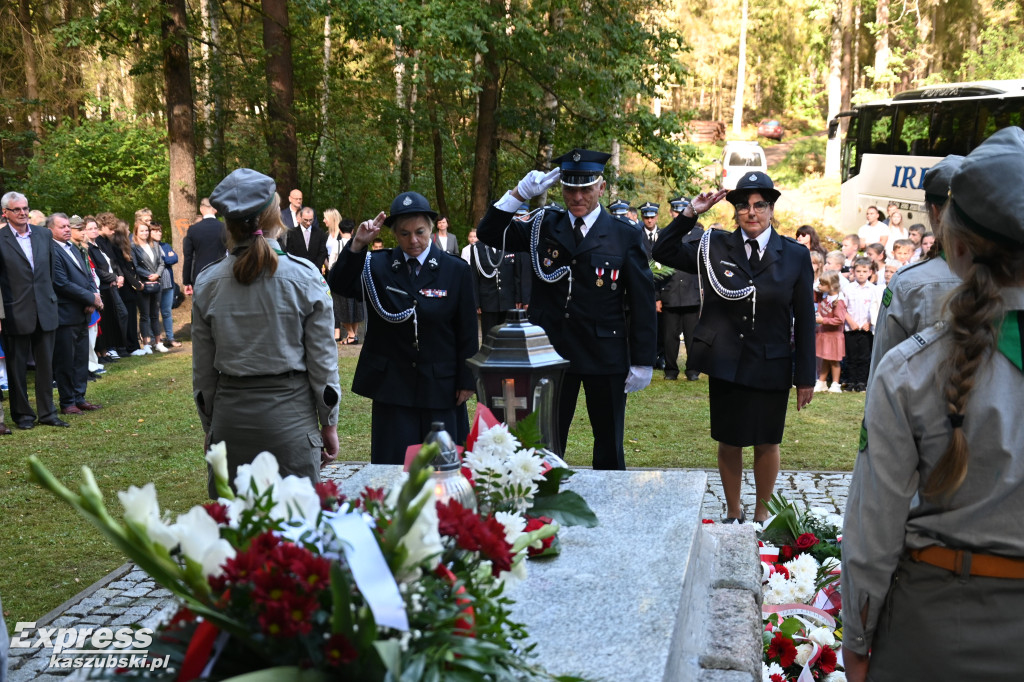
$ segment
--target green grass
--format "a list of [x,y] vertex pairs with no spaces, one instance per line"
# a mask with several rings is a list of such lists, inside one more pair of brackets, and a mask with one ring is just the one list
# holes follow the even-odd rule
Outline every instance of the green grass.
[[[123,563],[125,559],[73,511],[28,480],[26,459],[34,453],[67,485],[76,488],[83,464],[91,467],[115,517],[120,511],[116,491],[154,480],[162,507],[176,514],[206,500],[205,467],[202,450],[203,436],[192,400],[190,344],[186,343],[182,352],[127,359],[108,367],[108,375],[89,385],[88,400],[104,403],[102,411],[70,418],[72,429],[41,427],[0,438],[0,514],[5,526],[0,538],[0,593],[9,630],[19,621],[33,621]],[[707,382],[664,381],[658,371],[650,388],[629,397],[626,427],[626,460],[629,467],[714,467],[716,446],[708,432]],[[792,398],[781,455],[783,469],[851,470],[855,458],[864,394],[818,394],[809,408],[797,413]],[[369,460],[370,402],[349,392],[360,346],[341,349],[340,369],[343,392],[339,430],[342,460]],[[569,440],[567,460],[574,465],[590,465],[592,444],[582,393]],[[753,461],[748,449],[747,466]]]

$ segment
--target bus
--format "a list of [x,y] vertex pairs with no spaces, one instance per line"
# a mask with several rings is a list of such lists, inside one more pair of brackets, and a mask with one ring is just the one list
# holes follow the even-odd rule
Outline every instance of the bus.
[[[929,226],[924,204],[923,180],[925,172],[948,154],[966,155],[997,130],[1010,126],[1024,126],[1024,79],[932,85],[897,94],[890,99],[860,105],[839,114],[829,122],[829,137],[835,139],[841,118],[850,118],[841,148],[840,230],[845,234],[854,233],[866,222],[866,209],[874,204],[885,217],[887,205],[894,202],[904,215],[904,227],[919,223]],[[1007,188],[1017,192],[1023,188]]]

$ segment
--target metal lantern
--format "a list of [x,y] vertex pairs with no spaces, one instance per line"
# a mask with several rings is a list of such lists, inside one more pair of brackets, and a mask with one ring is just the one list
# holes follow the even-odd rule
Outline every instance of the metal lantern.
[[476,378],[478,400],[491,410],[497,418],[512,427],[533,412],[537,412],[537,424],[543,440],[555,454],[562,455],[558,434],[558,401],[564,372],[570,363],[556,352],[542,328],[529,322],[525,310],[515,309],[508,311],[505,323],[492,328],[487,332],[479,352],[467,361]]
[[461,473],[461,459],[456,449],[454,442],[449,433],[444,429],[444,422],[433,422],[431,431],[424,441],[424,446],[435,443],[439,446],[439,452],[432,461],[431,465],[435,470],[433,474],[435,489],[435,497],[438,502],[446,503],[453,499],[458,501],[464,508],[476,511],[477,505],[476,496],[470,483]]

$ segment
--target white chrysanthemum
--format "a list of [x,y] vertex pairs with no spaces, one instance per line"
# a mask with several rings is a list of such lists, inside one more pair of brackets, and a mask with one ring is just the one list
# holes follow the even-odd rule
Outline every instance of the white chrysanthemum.
[[508,458],[507,465],[509,473],[509,478],[511,483],[525,486],[542,479],[543,460],[535,454],[535,450],[532,448],[528,450],[520,450],[514,453]]
[[474,448],[481,447],[490,451],[496,455],[503,458],[511,456],[518,448],[520,444],[518,440],[509,433],[507,425],[503,423],[494,426],[479,435]]
[[832,513],[827,516],[826,521],[831,525],[835,527],[841,531],[843,527],[844,521],[843,516],[838,514]]
[[809,643],[802,643],[796,647],[796,663],[801,666],[806,665],[814,650],[814,646]]
[[503,474],[505,470],[504,464],[501,458],[496,455],[488,448],[475,448],[474,451],[465,454],[463,460],[465,465],[469,466],[475,477],[479,473],[488,471]]
[[496,512],[494,515],[496,520],[501,523],[504,528],[506,541],[513,546],[523,533],[527,524],[526,520],[519,513],[505,512]]
[[804,553],[785,564],[792,576],[796,580],[810,580],[813,582],[819,568],[819,564],[810,553]]
[[820,627],[814,629],[809,632],[808,637],[811,641],[823,647],[833,647],[836,642],[833,632],[829,627]]
[[817,517],[821,519],[826,519],[829,515],[833,513],[829,509],[822,507],[813,507],[808,509],[808,514]]
[[846,682],[847,679],[843,671],[834,671],[826,676],[822,682]]
[[762,662],[762,682],[771,682],[770,677],[773,675],[780,675],[785,680],[785,671],[778,663],[773,662],[769,665]]

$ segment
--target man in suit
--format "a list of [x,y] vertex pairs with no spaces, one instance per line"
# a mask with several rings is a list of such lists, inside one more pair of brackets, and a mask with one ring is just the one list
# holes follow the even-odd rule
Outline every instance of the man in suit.
[[189,228],[184,238],[182,248],[184,260],[182,276],[183,294],[192,295],[194,284],[200,272],[210,264],[224,257],[226,253],[226,232],[223,223],[216,219],[216,210],[210,203],[208,197],[203,197],[200,203],[200,213],[204,217]]
[[[594,439],[593,466],[597,469],[625,469],[623,445],[626,393],[648,386],[656,353],[656,328],[653,279],[638,230],[604,210],[599,203],[606,186],[602,173],[609,154],[577,149],[557,159],[560,167],[548,173],[532,171],[490,208],[478,227],[480,241],[499,248],[504,235],[508,251],[526,251],[541,264],[542,275],[534,275],[529,307],[529,320],[545,329],[556,351],[571,362],[561,389],[558,407],[559,443],[550,445],[563,454],[581,385],[584,389]],[[555,206],[546,207],[535,248],[531,244],[532,221],[510,220],[517,206],[549,189],[560,178],[567,211]],[[631,318],[628,326],[623,308],[628,302]]]
[[[698,320],[700,307],[700,290],[698,276],[676,269],[661,285],[658,292],[658,303],[661,315],[661,331],[665,355],[665,380],[677,380],[679,372],[678,358],[681,333],[683,335],[687,356],[689,357],[694,329]],[[697,223],[682,239],[683,243],[698,242],[703,234],[703,227]],[[672,218],[678,216],[690,201],[681,197],[670,201]],[[694,381],[699,379],[699,371],[687,369],[685,375],[687,380]]]
[[327,242],[327,234],[320,229],[315,223],[315,215],[312,208],[306,207],[300,210],[298,227],[288,230],[285,242],[283,246],[286,253],[305,259],[313,263],[317,270],[322,272],[328,259]]
[[71,242],[71,229],[68,217],[62,213],[53,213],[47,219],[46,226],[50,230],[53,241],[53,288],[57,295],[59,324],[55,333],[53,364],[62,414],[78,414],[99,409],[100,405],[88,402],[85,397],[88,383],[89,332],[88,323],[93,311],[103,307],[101,297],[93,279],[88,262]]
[[[301,190],[294,189],[289,193],[287,205],[281,211],[282,221],[286,227],[290,229],[298,227],[301,222],[301,212],[303,208],[303,200],[304,196]],[[319,223],[314,211],[314,215],[312,223],[315,228],[320,229]]]
[[[687,361],[687,369],[708,374],[712,438],[718,441],[718,464],[727,503],[726,522],[741,522],[745,519],[741,499],[743,447],[753,446],[756,489],[754,521],[764,521],[768,514],[763,502],[772,496],[779,465],[779,453],[791,385],[796,384],[798,411],[811,402],[815,377],[815,325],[813,301],[813,274],[808,250],[794,240],[778,234],[772,227],[774,205],[780,193],[764,172],[751,172],[739,180],[735,189],[700,193],[662,233],[653,252],[657,261],[691,273],[699,273],[703,280],[704,300]],[[737,229],[732,232],[712,230],[699,241],[682,241],[697,223],[697,216],[725,198],[734,204]],[[707,240],[706,255],[700,246]]]
[[27,368],[29,356],[35,360],[35,392],[39,423],[55,426],[69,426],[58,417],[52,394],[54,333],[58,325],[57,297],[53,287],[52,237],[44,228],[31,225],[28,219],[28,202],[25,196],[16,192],[9,192],[0,199],[0,206],[9,222],[9,229],[0,230],[0,291],[3,297],[6,317],[2,330],[9,377],[11,418],[20,429],[32,429],[38,416],[29,403],[27,392]]

